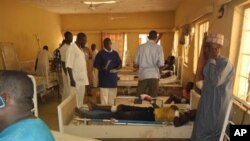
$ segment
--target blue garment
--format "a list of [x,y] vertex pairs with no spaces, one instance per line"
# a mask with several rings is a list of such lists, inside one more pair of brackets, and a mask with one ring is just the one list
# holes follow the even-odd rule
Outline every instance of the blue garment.
[[139,80],[154,78],[158,79],[160,78],[160,74],[159,67],[164,66],[164,55],[163,50],[161,46],[156,44],[155,41],[151,40],[148,41],[148,42],[139,46],[137,52],[135,60],[135,64],[139,65]]
[[232,93],[233,78],[234,74],[234,70],[232,65],[227,58],[222,58],[216,59],[209,59],[207,63],[204,68],[203,75],[204,73],[204,82],[203,87],[201,93],[201,98],[199,104],[195,121],[191,141],[218,141],[221,133],[227,109],[228,108]]
[[99,87],[104,88],[116,88],[117,86],[117,82],[118,78],[117,77],[117,73],[113,73],[109,70],[119,69],[121,66],[121,60],[118,53],[115,51],[114,50],[110,52],[103,49],[97,54],[94,63],[94,67],[98,69],[99,71]]
[[1,132],[0,133],[0,141],[55,141],[54,137],[53,136],[50,131],[46,125],[42,120],[34,118],[29,118],[31,119],[27,119],[21,120],[11,125],[5,129]]

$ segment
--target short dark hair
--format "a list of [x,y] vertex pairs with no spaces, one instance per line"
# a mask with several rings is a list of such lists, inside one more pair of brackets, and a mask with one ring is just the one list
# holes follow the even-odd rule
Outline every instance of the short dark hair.
[[109,38],[105,38],[103,42],[104,46],[104,47],[108,46],[109,42],[111,42],[111,39]]
[[77,39],[75,40],[80,40],[87,37],[85,33],[81,32],[77,34]]
[[48,51],[48,46],[46,44],[43,48],[43,49]]
[[68,36],[73,35],[71,32],[67,31],[64,33],[64,37],[66,38]]
[[153,40],[157,39],[157,37],[158,33],[154,30],[151,30],[149,33],[149,34],[148,38]]
[[92,42],[91,47],[92,50],[96,49],[96,45],[97,44],[93,43]]
[[32,80],[28,77],[26,73],[19,71],[1,70],[0,71],[0,94],[3,93],[5,93],[9,95],[11,99],[13,99],[18,107],[20,107],[20,110],[29,110],[33,108],[33,100],[32,102],[33,95],[34,93]]

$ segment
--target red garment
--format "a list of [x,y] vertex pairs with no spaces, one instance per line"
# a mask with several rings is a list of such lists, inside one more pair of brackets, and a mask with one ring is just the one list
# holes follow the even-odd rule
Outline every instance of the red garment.
[[183,90],[182,95],[185,99],[190,100],[190,92],[189,92],[184,89]]

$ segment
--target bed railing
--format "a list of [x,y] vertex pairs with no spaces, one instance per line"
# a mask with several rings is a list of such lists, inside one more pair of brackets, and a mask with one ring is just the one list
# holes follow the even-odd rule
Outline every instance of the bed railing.
[[68,96],[63,102],[59,104],[57,108],[58,114],[59,127],[59,131],[63,133],[64,131],[64,125],[70,124],[69,123],[73,118],[75,114],[75,110],[74,109],[76,106],[76,95],[75,93]]
[[38,117],[38,110],[37,95],[36,82],[34,76],[30,75],[27,76],[30,78],[31,78],[33,85],[34,94],[33,95],[33,99],[32,97],[34,107],[33,108],[31,111],[33,112],[36,117]]
[[225,119],[223,126],[222,132],[220,137],[220,141],[230,141],[230,135],[229,137],[230,130],[229,132],[230,125],[249,125],[250,123],[250,104],[247,102],[235,96],[233,96],[231,100],[228,108],[227,111]]

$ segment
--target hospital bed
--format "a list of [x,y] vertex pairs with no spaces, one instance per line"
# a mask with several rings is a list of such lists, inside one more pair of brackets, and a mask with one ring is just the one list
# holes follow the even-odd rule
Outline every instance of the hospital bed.
[[34,92],[33,90],[33,99],[32,97],[33,105],[33,109],[31,109],[31,110],[34,115],[34,116],[38,117],[38,109],[37,96],[37,92],[36,85],[37,87],[36,82],[36,81],[34,77],[35,76],[29,75],[27,76],[32,80]]
[[[182,57],[178,57],[176,62],[174,66],[175,66],[173,71],[171,71],[171,76],[170,76],[166,78],[161,78],[159,81],[159,86],[160,88],[169,87],[182,87],[182,83],[183,69],[183,61]],[[126,89],[125,88],[126,93],[131,93],[132,89],[138,86],[138,82],[137,73],[132,70],[124,70],[119,73],[118,71],[118,75],[119,79],[117,84],[119,89],[120,88],[125,87]]]
[[43,76],[39,75],[36,75],[34,71],[35,62],[34,60],[30,60],[28,61],[24,61],[20,62],[21,66],[21,70],[27,72],[29,74],[33,75],[36,81],[37,96],[38,95],[43,101],[43,96],[48,95],[46,94],[52,93],[58,91],[58,96],[59,94],[59,81],[58,72],[48,72],[50,73]]
[[0,42],[0,62],[2,69],[7,70],[17,70],[24,71],[34,76],[36,81],[37,94],[41,97],[55,90],[58,86],[58,78],[55,72],[48,75],[44,76],[35,76],[34,68],[35,64],[35,60],[31,60],[23,61],[20,62],[17,56],[16,49],[13,43],[7,42]]
[[[110,119],[99,120],[91,119],[82,119],[76,118],[75,114],[76,100],[76,95],[72,94],[59,105],[57,109],[58,109],[59,127],[60,132],[84,137],[101,139],[108,138],[158,138],[158,139],[162,138],[166,139],[177,138],[181,138],[183,139],[190,138],[193,126],[193,122],[190,122],[180,127],[174,127],[174,125],[170,123],[166,123],[162,122],[163,123],[145,122],[144,121],[138,122],[122,121]],[[192,101],[198,101],[197,99]]]

